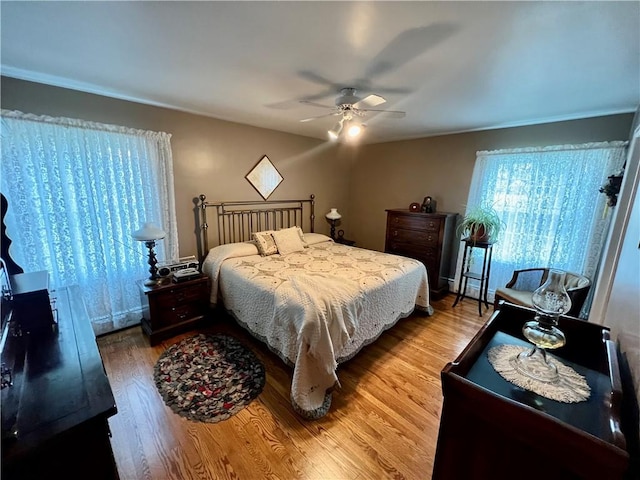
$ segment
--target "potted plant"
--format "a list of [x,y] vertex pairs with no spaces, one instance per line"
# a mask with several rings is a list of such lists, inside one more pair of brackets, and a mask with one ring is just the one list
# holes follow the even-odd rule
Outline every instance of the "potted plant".
[[470,239],[473,243],[490,241],[496,239],[505,224],[501,219],[496,211],[491,207],[479,206],[475,206],[468,211],[465,215],[462,222],[459,227],[460,232]]

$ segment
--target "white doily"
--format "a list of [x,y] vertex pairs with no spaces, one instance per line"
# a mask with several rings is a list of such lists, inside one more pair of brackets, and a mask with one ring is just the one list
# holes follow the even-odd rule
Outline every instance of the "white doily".
[[559,379],[553,383],[547,383],[533,379],[518,372],[512,364],[513,358],[523,351],[530,350],[530,346],[504,345],[493,346],[488,352],[488,360],[496,371],[506,380],[520,387],[550,399],[565,403],[576,403],[588,400],[591,390],[584,377],[572,368],[563,364],[560,360],[547,354],[558,369]]

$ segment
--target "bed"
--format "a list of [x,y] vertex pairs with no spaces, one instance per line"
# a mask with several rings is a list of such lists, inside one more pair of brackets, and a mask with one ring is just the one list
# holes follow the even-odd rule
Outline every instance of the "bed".
[[[201,269],[211,280],[211,305],[224,307],[240,325],[265,344],[293,369],[290,399],[294,410],[306,418],[320,418],[330,409],[332,391],[339,386],[337,367],[354,356],[366,345],[378,338],[381,333],[417,309],[428,314],[432,314],[426,270],[422,263],[408,258],[335,243],[329,236],[314,232],[314,199],[255,203],[247,202],[208,203],[202,194],[200,200],[203,251],[207,252]],[[215,209],[219,243],[211,249],[208,245],[208,226],[206,213],[208,206]]]

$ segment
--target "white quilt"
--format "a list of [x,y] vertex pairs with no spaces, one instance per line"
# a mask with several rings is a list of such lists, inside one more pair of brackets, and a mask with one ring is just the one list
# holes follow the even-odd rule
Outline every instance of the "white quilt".
[[337,244],[324,236],[325,241],[311,245],[303,251],[282,255],[260,256],[255,245],[250,242],[224,245],[211,249],[203,265],[203,272],[211,278],[211,303],[216,304],[221,294],[225,308],[246,328],[294,368],[291,391],[291,398],[294,408],[307,418],[317,418],[327,413],[330,403],[330,391],[339,384],[336,372],[338,364],[354,356],[360,348],[374,340],[399,319],[408,315],[417,307],[431,314],[426,269],[422,263],[408,258]]

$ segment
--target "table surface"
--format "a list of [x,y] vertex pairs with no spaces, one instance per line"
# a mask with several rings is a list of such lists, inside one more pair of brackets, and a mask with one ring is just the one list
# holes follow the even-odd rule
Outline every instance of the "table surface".
[[58,312],[58,327],[56,333],[9,338],[2,353],[2,361],[13,367],[14,385],[2,389],[2,432],[3,462],[15,456],[24,454],[49,439],[96,417],[108,417],[116,413],[115,400],[106,375],[91,325],[78,287],[69,287],[52,292]]
[[565,359],[558,359],[564,364],[572,368],[578,373],[584,376],[591,390],[590,398],[586,401],[568,404],[549,399],[508,382],[494,369],[488,359],[488,351],[493,347],[504,344],[522,346],[533,346],[527,342],[502,332],[498,331],[491,339],[465,377],[476,384],[493,392],[507,399],[532,408],[609,442],[611,434],[608,423],[609,417],[607,408],[600,408],[609,401],[611,389],[611,383],[608,376]]

